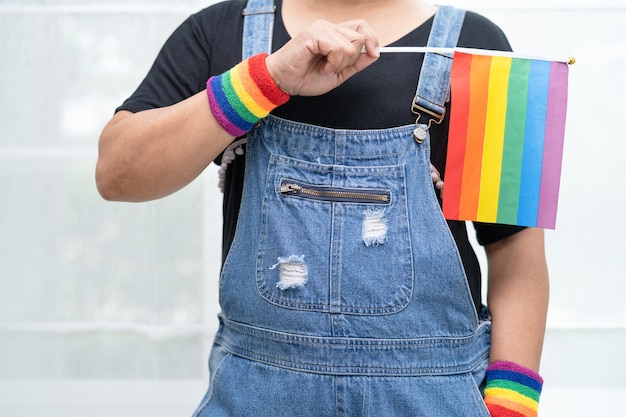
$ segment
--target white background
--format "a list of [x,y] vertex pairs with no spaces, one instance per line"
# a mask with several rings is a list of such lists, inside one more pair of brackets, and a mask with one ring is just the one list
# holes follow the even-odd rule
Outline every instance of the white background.
[[[221,203],[215,166],[181,192],[159,201],[139,204],[107,203],[96,194],[94,176],[98,134],[116,107],[137,87],[169,33],[188,15],[209,4],[194,0],[30,0],[0,0],[0,417],[148,416],[155,417],[190,416],[203,394],[207,379],[206,362],[218,311],[216,292],[220,257]],[[524,3],[458,0],[450,3],[484,13],[504,29],[516,51],[562,58],[574,55],[578,62],[570,68],[570,100],[557,231],[546,232],[552,284],[551,305],[542,372],[546,380],[541,416],[626,416],[620,401],[626,393],[626,294],[625,237],[626,119],[626,1],[528,1]]]

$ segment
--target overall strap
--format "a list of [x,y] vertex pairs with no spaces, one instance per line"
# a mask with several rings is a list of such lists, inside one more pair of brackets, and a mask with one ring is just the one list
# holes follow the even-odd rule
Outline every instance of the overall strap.
[[[242,45],[242,60],[263,52],[271,53],[272,39],[275,8],[274,0],[248,0],[247,4],[243,11],[244,21]],[[218,173],[220,190],[224,192],[226,173],[229,164],[239,155],[244,155],[244,150],[243,146],[247,143],[247,136],[237,138],[237,139],[226,148],[222,154],[221,167]]]
[[253,55],[264,52],[271,53],[274,14],[276,7],[273,0],[248,0],[247,4],[243,11],[244,21],[242,51],[242,59],[245,59]]
[[[449,100],[450,76],[453,54],[431,53],[426,53],[424,59],[412,108],[413,113],[418,114],[416,125],[423,113],[429,117],[428,128],[431,122],[440,123],[445,115],[445,102]],[[452,48],[456,47],[465,15],[465,10],[443,5],[438,7],[428,41],[428,47],[443,48]],[[419,142],[424,140],[426,136],[424,129],[417,128],[414,134],[415,139]]]

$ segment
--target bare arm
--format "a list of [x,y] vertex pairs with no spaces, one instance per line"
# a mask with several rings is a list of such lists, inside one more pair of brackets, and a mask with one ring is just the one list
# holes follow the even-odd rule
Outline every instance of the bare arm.
[[[206,167],[233,139],[217,122],[210,110],[205,90],[189,98],[171,106],[134,113],[123,111],[117,113],[104,128],[99,140],[99,155],[96,170],[96,181],[99,192],[105,199],[124,201],[144,201],[160,198],[172,193],[185,186],[200,174]],[[279,87],[291,95],[318,95],[329,91],[375,61],[378,57],[376,36],[364,21],[351,21],[337,25],[322,21],[317,21],[265,60],[268,71]],[[367,53],[360,53],[365,46]]]
[[99,155],[96,170],[96,180],[99,192],[105,199],[124,201],[145,201],[163,197],[185,186],[200,174],[206,167],[233,139],[213,118],[207,103],[206,92],[203,91],[175,105],[134,113],[123,111],[118,112],[104,128],[99,141]]
[[528,228],[499,242],[491,244],[486,247],[488,263],[488,303],[492,318],[492,345],[490,361],[511,361],[538,372],[543,345],[549,294],[548,270],[545,257],[544,230]]

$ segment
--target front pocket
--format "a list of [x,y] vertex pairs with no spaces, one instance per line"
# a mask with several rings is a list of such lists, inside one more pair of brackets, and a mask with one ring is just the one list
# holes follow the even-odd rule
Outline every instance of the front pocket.
[[257,263],[257,287],[261,296],[271,303],[293,309],[368,315],[391,314],[404,308],[410,301],[413,289],[412,254],[407,211],[405,171],[403,165],[351,167],[313,163],[274,154],[270,158],[262,208],[262,220]]

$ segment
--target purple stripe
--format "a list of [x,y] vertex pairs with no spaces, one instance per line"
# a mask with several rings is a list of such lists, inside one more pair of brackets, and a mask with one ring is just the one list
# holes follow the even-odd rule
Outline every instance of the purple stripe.
[[542,177],[537,228],[555,229],[562,161],[568,91],[568,64],[564,63],[553,62],[551,66],[546,125],[543,159]]
[[496,371],[505,371],[514,372],[525,375],[529,377],[538,381],[543,384],[543,380],[541,376],[536,372],[531,369],[525,367],[516,363],[508,361],[496,361],[491,364],[487,367],[487,372]]
[[231,135],[237,137],[244,135],[247,131],[242,129],[233,123],[231,121],[224,112],[219,103],[218,99],[215,95],[212,82],[214,82],[215,77],[211,77],[207,82],[207,94],[210,108],[212,113],[214,117],[220,125],[225,130]]

